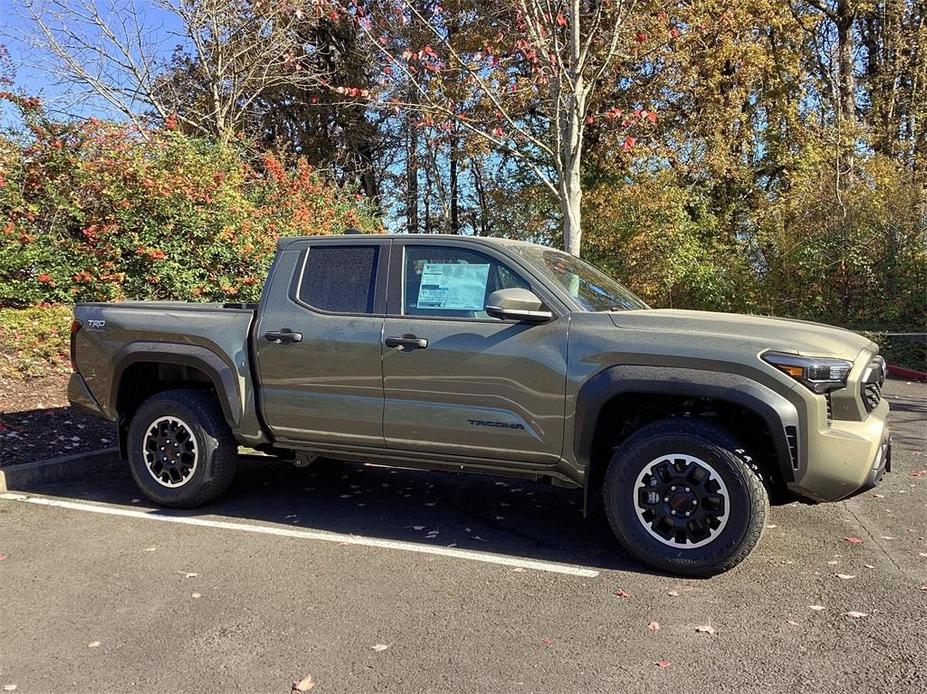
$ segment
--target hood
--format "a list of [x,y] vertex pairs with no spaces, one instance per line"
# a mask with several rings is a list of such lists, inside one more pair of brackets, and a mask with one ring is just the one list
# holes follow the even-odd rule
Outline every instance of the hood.
[[714,338],[724,336],[739,340],[745,344],[755,345],[758,351],[769,349],[808,356],[835,357],[854,361],[862,349],[868,348],[874,351],[877,346],[865,337],[844,329],[806,321],[771,317],[673,309],[650,309],[646,310],[613,312],[609,315],[616,326],[624,329],[657,331],[670,334],[699,335]]

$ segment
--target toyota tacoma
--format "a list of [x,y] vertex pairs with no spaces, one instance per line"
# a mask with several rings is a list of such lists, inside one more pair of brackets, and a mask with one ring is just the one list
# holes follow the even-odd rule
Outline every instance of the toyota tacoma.
[[517,241],[453,236],[346,236],[281,239],[258,304],[206,304],[171,302],[80,303],[74,309],[69,400],[74,405],[117,423],[120,449],[140,490],[153,502],[167,507],[194,507],[223,494],[234,476],[240,446],[306,463],[318,457],[407,467],[510,475],[584,489],[586,510],[602,506],[619,543],[634,557],[662,571],[707,576],[735,567],[754,548],[765,526],[770,493],[816,501],[835,501],[876,485],[890,465],[889,406],[880,396],[886,368],[874,342],[846,330],[798,320],[684,310],[652,309],[613,279],[583,261],[558,250]]

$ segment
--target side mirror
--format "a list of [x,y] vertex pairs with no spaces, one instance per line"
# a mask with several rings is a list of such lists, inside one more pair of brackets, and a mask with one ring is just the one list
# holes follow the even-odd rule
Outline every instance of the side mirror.
[[552,312],[546,308],[541,300],[530,290],[519,288],[510,288],[493,291],[489,296],[485,310],[492,318],[536,322],[550,320],[553,316]]

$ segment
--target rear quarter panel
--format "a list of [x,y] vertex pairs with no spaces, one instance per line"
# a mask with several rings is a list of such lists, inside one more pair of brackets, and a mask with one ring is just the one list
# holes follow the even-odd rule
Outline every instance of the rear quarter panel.
[[249,355],[249,336],[255,312],[247,309],[224,308],[219,304],[201,304],[162,302],[127,302],[123,303],[87,303],[75,305],[75,317],[84,324],[77,334],[75,345],[76,365],[104,414],[111,419],[117,418],[116,399],[120,374],[129,365],[140,358],[139,354],[161,353],[165,362],[170,363],[172,346],[179,345],[191,354],[208,352],[213,362],[219,361],[231,376],[223,380],[223,389],[235,391],[226,393],[229,407],[227,414],[234,432],[243,443],[259,443],[265,440],[256,413]]

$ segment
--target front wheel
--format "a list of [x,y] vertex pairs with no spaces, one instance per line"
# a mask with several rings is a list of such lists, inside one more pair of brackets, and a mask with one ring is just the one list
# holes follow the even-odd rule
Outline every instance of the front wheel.
[[216,400],[210,393],[193,390],[172,390],[156,394],[142,404],[132,418],[128,434],[130,470],[137,485],[147,498],[163,507],[190,508],[214,499],[226,490],[233,478],[237,464],[237,444]]
[[768,496],[759,474],[743,447],[724,429],[710,421],[687,418],[671,418],[647,425],[633,434],[617,448],[607,470],[603,493],[606,512],[613,531],[623,547],[641,561],[660,570],[691,576],[708,576],[731,569],[743,560],[758,542],[764,527],[768,506]]

